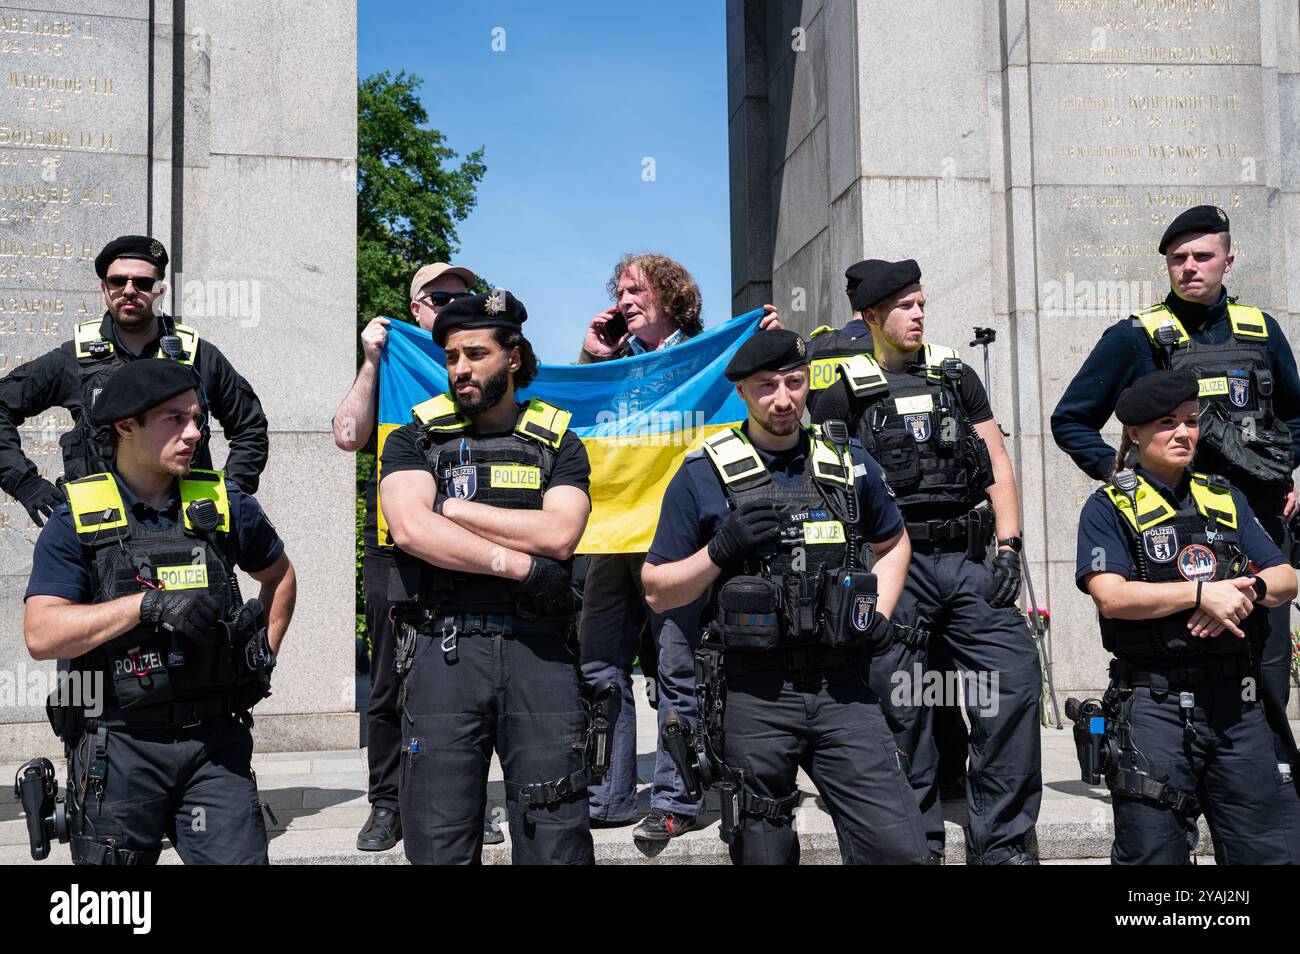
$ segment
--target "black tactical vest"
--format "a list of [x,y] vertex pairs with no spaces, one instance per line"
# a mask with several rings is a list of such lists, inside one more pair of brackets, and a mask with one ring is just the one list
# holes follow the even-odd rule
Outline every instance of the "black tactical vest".
[[[549,485],[558,447],[567,428],[570,414],[535,398],[524,407],[513,432],[485,437],[472,433],[470,420],[461,417],[450,394],[442,394],[412,408],[413,417],[421,429],[420,443],[430,470],[444,495],[510,509],[541,509],[544,493]],[[390,596],[404,617],[489,613],[516,614],[517,602],[504,578],[482,574],[460,573],[435,567],[394,547],[394,564]]]
[[793,485],[776,483],[742,430],[732,427],[705,440],[703,448],[733,508],[754,498],[771,500],[780,518],[780,539],[770,552],[752,554],[740,567],[726,568],[714,585],[711,609],[712,631],[727,649],[758,651],[815,645],[846,646],[863,639],[873,620],[876,600],[875,576],[858,569],[856,527],[858,516],[852,457],[847,447],[835,447],[815,427],[809,430],[810,447],[801,481]]
[[1232,336],[1221,344],[1203,344],[1190,337],[1177,317],[1162,303],[1137,315],[1153,346],[1158,367],[1193,371],[1198,377],[1201,408],[1200,435],[1194,467],[1201,472],[1222,474],[1258,506],[1269,511],[1280,511],[1280,503],[1291,483],[1292,458],[1290,433],[1285,423],[1276,418],[1273,405],[1273,380],[1267,357],[1268,330],[1261,310],[1230,302],[1227,307]]
[[910,508],[939,504],[972,507],[986,498],[984,491],[992,482],[992,468],[985,442],[974,432],[960,398],[961,363],[954,350],[926,343],[921,364],[901,382],[890,382],[872,356],[861,353],[847,360],[837,371],[843,376],[855,401],[862,407],[857,433],[866,450],[883,467],[899,507],[907,514]]
[[[71,429],[59,437],[65,480],[71,481],[88,475],[108,471],[113,456],[102,444],[103,435],[91,422],[91,413],[97,397],[113,374],[127,363],[111,342],[101,336],[102,317],[78,323],[74,328],[72,351],[78,366],[82,397],[82,412]],[[193,367],[201,343],[197,332],[182,324],[172,323],[169,332],[181,339],[184,356],[181,363]],[[207,468],[211,465],[209,442],[210,426],[205,423],[201,440],[193,458],[194,467]]]
[[[182,517],[171,528],[154,530],[141,525],[124,502],[113,475],[103,472],[65,484],[79,540],[92,559],[95,591],[93,602],[102,603],[149,589],[205,591],[219,604],[222,620],[230,620],[241,605],[230,549],[231,510],[224,478],[220,471],[192,471],[179,481]],[[130,631],[72,661],[71,668],[104,673],[109,706],[128,710],[165,703],[224,697],[233,699],[232,712],[247,708],[266,695],[270,670],[259,672],[246,645],[248,634],[241,636],[223,623],[202,644],[186,640],[143,622]],[[204,534],[191,521],[189,505],[198,500],[210,500],[216,505],[217,527]]]
[[[1153,583],[1226,580],[1246,574],[1247,560],[1240,548],[1239,516],[1230,492],[1217,478],[1194,472],[1188,497],[1181,509],[1175,509],[1161,493],[1133,471],[1119,471],[1102,490],[1123,517],[1135,579]],[[1232,655],[1249,652],[1249,641],[1227,633],[1211,638],[1192,637],[1185,625],[1194,613],[1191,609],[1156,620],[1112,620],[1098,615],[1105,648],[1120,658],[1136,662]],[[1119,487],[1131,475],[1138,483],[1129,495]],[[1266,619],[1266,611],[1257,609],[1248,622]]]

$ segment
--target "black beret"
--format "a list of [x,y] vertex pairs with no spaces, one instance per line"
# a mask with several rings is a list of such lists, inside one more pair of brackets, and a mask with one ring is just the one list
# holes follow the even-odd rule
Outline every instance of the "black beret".
[[1200,205],[1188,209],[1178,215],[1169,225],[1162,236],[1158,249],[1159,253],[1163,255],[1172,240],[1183,234],[1192,232],[1207,233],[1221,233],[1229,230],[1229,220],[1225,212],[1216,206]]
[[198,388],[198,379],[191,367],[170,359],[151,358],[131,361],[112,375],[94,402],[91,414],[92,423],[100,425],[108,425],[140,415],[185,391]]
[[472,329],[494,327],[505,327],[518,330],[527,317],[526,308],[509,291],[498,288],[487,294],[479,294],[454,300],[440,310],[431,333],[438,346],[444,346],[449,332],[459,329]]
[[1140,425],[1152,422],[1171,412],[1183,402],[1199,398],[1199,383],[1196,373],[1190,370],[1161,370],[1147,374],[1121,393],[1116,403],[1115,415],[1123,425]]
[[846,282],[845,291],[851,302],[856,290],[873,263],[869,261],[860,261],[850,266],[844,273]]
[[163,275],[169,260],[166,250],[162,243],[148,236],[134,235],[125,235],[114,239],[105,245],[96,257],[94,263],[96,274],[102,281],[106,276],[108,267],[113,261],[123,258],[143,260],[154,264]]
[[771,329],[755,333],[740,346],[725,369],[725,377],[734,383],[760,371],[786,371],[808,364],[807,348],[803,338],[795,332],[785,329]]
[[853,309],[861,311],[885,299],[921,279],[921,270],[915,260],[909,259],[897,262],[889,262],[881,260],[869,260],[857,263],[850,271],[857,270],[858,284],[852,293],[851,300]]

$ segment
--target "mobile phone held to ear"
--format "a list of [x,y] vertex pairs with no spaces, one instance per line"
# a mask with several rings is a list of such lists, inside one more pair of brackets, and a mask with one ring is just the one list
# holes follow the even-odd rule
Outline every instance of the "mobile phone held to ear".
[[621,312],[616,312],[615,315],[606,321],[603,327],[605,337],[612,344],[616,344],[621,340],[628,330],[626,319]]

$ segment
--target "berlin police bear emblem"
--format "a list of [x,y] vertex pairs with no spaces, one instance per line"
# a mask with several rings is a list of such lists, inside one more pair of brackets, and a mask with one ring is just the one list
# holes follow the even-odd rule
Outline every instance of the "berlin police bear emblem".
[[911,434],[917,443],[925,443],[931,436],[931,422],[929,413],[906,414],[905,420]]
[[1249,380],[1243,377],[1231,377],[1228,382],[1229,386],[1229,397],[1233,405],[1240,408],[1245,408],[1250,402]]
[[1143,539],[1145,551],[1150,559],[1158,563],[1170,563],[1178,549],[1178,541],[1176,529],[1170,525],[1166,527],[1156,527],[1143,532]]
[[853,628],[860,632],[868,632],[874,617],[876,599],[874,595],[858,595],[854,598],[851,621]]
[[477,467],[471,464],[454,467],[450,470],[451,490],[451,496],[460,499],[472,499],[477,491]]

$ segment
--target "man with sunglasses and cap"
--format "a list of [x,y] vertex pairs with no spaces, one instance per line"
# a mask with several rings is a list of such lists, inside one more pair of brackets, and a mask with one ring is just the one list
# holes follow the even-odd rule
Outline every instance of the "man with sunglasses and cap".
[[[1170,292],[1161,303],[1115,323],[1102,335],[1063,394],[1051,417],[1052,435],[1059,445],[1089,477],[1105,481],[1114,467],[1114,452],[1100,434],[1115,407],[1120,392],[1155,369],[1187,369],[1197,373],[1202,405],[1195,469],[1221,476],[1242,493],[1276,545],[1296,564],[1300,561],[1290,523],[1300,509],[1292,472],[1300,458],[1300,378],[1292,345],[1272,315],[1232,299],[1223,282],[1234,266],[1229,218],[1222,208],[1203,204],[1181,212],[1167,225],[1158,245],[1170,279]],[[1262,703],[1274,736],[1278,770],[1290,779],[1295,791],[1286,824],[1293,850],[1300,856],[1300,755],[1288,718],[1292,648],[1290,603],[1270,607],[1269,626],[1254,632]]]
[[161,242],[147,236],[123,235],[107,243],[93,261],[106,309],[103,317],[75,324],[72,339],[43,355],[16,368],[0,382],[0,488],[22,504],[38,527],[64,499],[54,483],[39,474],[36,466],[23,452],[18,428],[27,419],[61,406],[72,414],[73,427],[60,437],[64,479],[72,480],[104,469],[108,459],[104,452],[105,430],[93,427],[90,412],[109,378],[119,369],[137,359],[167,356],[194,368],[199,378],[198,392],[203,415],[194,462],[200,468],[212,467],[209,418],[217,419],[229,444],[224,473],[247,493],[255,492],[268,456],[267,420],[255,392],[217,347],[193,329],[158,311],[169,256]]
[[[392,623],[389,614],[388,583],[392,565],[392,542],[380,528],[380,510],[377,498],[379,474],[377,437],[379,368],[386,343],[390,318],[374,317],[361,333],[362,361],[353,384],[335,412],[332,423],[336,445],[346,452],[368,451],[376,456],[366,487],[366,512],[364,526],[363,576],[366,605],[366,623],[371,645],[371,689],[367,709],[368,798],[372,809],[356,840],[358,850],[381,851],[394,847],[402,834],[398,793],[398,778],[401,740],[401,720],[397,704],[400,683],[394,668]],[[467,267],[436,261],[418,268],[409,287],[409,310],[415,325],[430,333],[442,309],[452,301],[469,297],[478,277]],[[499,843],[505,839],[498,827],[485,818],[485,843]]]
[[[95,424],[108,428],[113,461],[105,471],[65,483],[66,502],[55,510],[37,540],[25,602],[24,637],[33,659],[59,659],[83,689],[80,699],[55,697],[47,707],[53,727],[68,748],[71,858],[79,864],[154,864],[165,834],[185,863],[266,864],[268,842],[251,761],[251,708],[269,692],[271,670],[292,615],[296,594],[296,575],[279,537],[257,502],[218,472],[192,467],[202,437],[198,379],[191,368],[172,360],[148,358],[129,362],[108,380],[91,413]],[[261,585],[256,600],[243,601],[235,574],[237,566]]]

